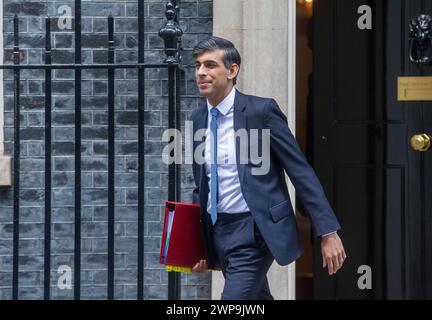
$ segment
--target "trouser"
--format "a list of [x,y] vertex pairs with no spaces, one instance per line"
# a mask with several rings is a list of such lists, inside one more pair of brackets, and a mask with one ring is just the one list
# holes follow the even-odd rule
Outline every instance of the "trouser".
[[221,298],[223,300],[274,300],[270,292],[266,275],[274,259],[269,250],[250,212],[238,214],[230,214],[218,213],[218,218],[216,223],[213,227],[213,240],[215,248],[225,280],[225,284]]

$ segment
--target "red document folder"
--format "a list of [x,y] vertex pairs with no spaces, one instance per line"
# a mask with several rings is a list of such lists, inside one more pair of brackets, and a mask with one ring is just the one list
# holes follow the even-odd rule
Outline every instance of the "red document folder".
[[200,219],[200,206],[197,204],[190,204],[174,202],[166,202],[165,206],[164,223],[161,243],[160,258],[160,263],[166,265],[167,271],[190,272],[191,268],[198,262],[203,259],[207,260],[204,244],[203,231]]

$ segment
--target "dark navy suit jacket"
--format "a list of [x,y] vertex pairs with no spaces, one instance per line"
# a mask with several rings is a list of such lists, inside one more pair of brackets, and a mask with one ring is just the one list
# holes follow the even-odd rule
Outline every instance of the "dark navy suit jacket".
[[[296,189],[297,196],[302,203],[311,221],[313,232],[318,237],[339,230],[340,226],[334,213],[328,202],[321,185],[313,170],[307,162],[288,126],[286,118],[274,99],[264,98],[246,95],[236,91],[234,106],[234,130],[245,129],[270,129],[270,169],[266,175],[253,175],[251,170],[258,165],[253,161],[240,162],[239,153],[239,138],[236,142],[237,167],[243,196],[264,239],[275,260],[281,265],[287,265],[294,261],[301,255],[303,248],[299,237],[297,225],[285,178],[285,171]],[[197,164],[194,158],[193,167],[193,173],[196,186],[193,196],[193,201],[201,205],[201,219],[204,230],[205,245],[208,254],[210,269],[219,265],[214,248],[212,238],[211,218],[207,211],[208,187],[208,181],[205,171],[205,165]],[[197,130],[207,128],[208,120],[208,112],[207,105],[203,104],[193,111],[191,115],[194,135]],[[194,151],[203,141],[194,141],[193,146]]]

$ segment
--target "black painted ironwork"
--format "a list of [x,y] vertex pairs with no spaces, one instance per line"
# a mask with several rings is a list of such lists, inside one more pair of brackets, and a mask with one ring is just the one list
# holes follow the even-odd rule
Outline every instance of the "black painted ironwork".
[[[145,97],[145,68],[138,68],[138,88],[141,88],[138,92],[138,214],[137,218],[138,224],[138,242],[137,255],[138,259],[137,264],[138,268],[137,277],[137,296],[138,300],[144,300],[144,267],[145,265],[144,254],[144,193],[145,195],[144,186],[145,171],[144,168],[145,164],[144,157],[144,144],[145,140],[144,123]],[[144,1],[139,1],[138,4],[139,29],[138,36],[138,63],[143,64],[145,60],[144,53]]]
[[158,35],[164,39],[166,58],[164,61],[166,63],[174,63],[178,62],[178,56],[180,45],[179,40],[183,33],[178,24],[176,19],[178,14],[179,7],[177,5],[176,1],[171,1],[166,4],[166,15],[167,21],[166,25],[161,28]]
[[[51,259],[51,183],[52,151],[51,147],[52,141],[51,137],[52,130],[51,126],[52,96],[52,69],[46,69],[45,72],[45,200],[45,216],[44,227],[45,231],[44,240],[44,299],[50,299],[50,281]],[[51,20],[48,16],[45,20],[46,32],[45,64],[51,64]]]
[[19,26],[19,20],[16,14],[13,19],[14,23],[14,52],[13,54],[14,60],[14,106],[14,180],[13,211],[14,209],[13,218],[13,282],[12,295],[13,299],[18,299],[18,283],[19,261],[19,236],[20,214],[19,200],[20,186],[19,176],[20,166],[20,69],[15,66],[18,66],[20,61],[19,40],[18,34]]
[[[114,119],[115,115],[114,94],[115,68],[108,68],[108,170],[111,174],[108,175],[108,300],[114,300],[114,244],[115,208],[115,141],[114,142],[115,134],[115,124]],[[108,20],[108,64],[114,64],[114,20],[112,15],[109,15]]]
[[[169,110],[168,123],[169,127],[178,129],[180,128],[180,124],[179,117],[180,119],[179,105],[177,99],[177,93],[173,90],[176,87],[178,70],[174,67],[169,67],[168,70],[169,103]],[[173,201],[180,202],[180,165],[175,163],[169,164],[168,173],[168,197],[169,201]],[[177,300],[181,297],[180,286],[181,282],[180,273],[174,272],[170,272],[168,278],[168,300]]]
[[[167,21],[166,25],[161,28],[159,32],[159,36],[164,39],[166,59],[163,62],[170,64],[178,63],[180,60],[181,44],[180,40],[182,35],[182,31],[179,27],[178,21],[179,17],[179,7],[177,1],[172,1],[167,3],[166,8],[166,15]],[[174,90],[178,86],[179,70],[174,67],[168,67],[169,104],[168,106],[169,112],[168,127],[173,128],[180,129],[180,115],[178,95]],[[180,201],[180,165],[173,163],[168,167],[168,201]],[[181,277],[180,273],[170,272],[168,276],[168,300],[178,300],[181,296]]]
[[[74,193],[75,199],[75,222],[74,227],[75,231],[74,235],[75,239],[74,248],[74,297],[76,300],[80,299],[81,271],[81,81],[82,69],[77,68],[75,71],[75,134],[75,183],[74,185],[75,189]],[[81,61],[81,0],[75,0],[75,63],[80,65]]]
[[410,48],[410,59],[412,63],[420,65],[426,65],[432,63],[432,17],[429,15],[423,14],[412,20],[409,26],[410,30],[409,34]]
[[[80,299],[81,295],[81,199],[81,90],[82,70],[103,69],[108,70],[108,215],[108,266],[107,295],[108,299],[114,299],[115,269],[114,256],[115,188],[115,70],[126,69],[137,69],[138,75],[138,205],[137,220],[138,224],[137,283],[137,300],[144,300],[144,205],[145,170],[144,165],[144,145],[145,69],[168,69],[168,121],[170,128],[180,129],[180,100],[179,91],[181,67],[180,62],[181,36],[182,32],[178,25],[179,1],[170,1],[167,5],[166,16],[168,20],[160,34],[166,42],[165,52],[167,56],[163,63],[146,64],[144,57],[144,0],[138,0],[138,63],[116,64],[114,60],[114,17],[110,14],[108,18],[108,34],[107,43],[108,64],[83,64],[81,52],[81,0],[75,0],[75,54],[74,63],[66,64],[51,64],[51,17],[45,17],[46,31],[45,60],[44,64],[20,64],[21,55],[19,45],[19,17],[14,15],[14,40],[13,65],[0,65],[0,69],[12,69],[14,77],[14,158],[13,223],[13,254],[12,299],[19,299],[19,255],[20,197],[20,76],[21,70],[29,69],[36,70],[45,70],[45,169],[44,264],[44,299],[51,299],[51,245],[52,149],[52,121],[51,117],[52,107],[52,70],[73,69],[75,73],[75,192],[74,241],[74,299]],[[178,164],[168,166],[168,200],[180,201],[180,168]],[[169,273],[168,294],[169,299],[180,299],[180,274]]]

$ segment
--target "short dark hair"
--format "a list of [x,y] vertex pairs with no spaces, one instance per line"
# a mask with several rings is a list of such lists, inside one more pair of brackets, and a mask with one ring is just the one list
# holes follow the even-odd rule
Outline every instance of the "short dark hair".
[[[232,64],[237,64],[240,68],[241,62],[241,58],[240,54],[232,42],[226,39],[218,37],[213,36],[201,41],[194,47],[193,52],[193,57],[195,58],[207,51],[214,51],[219,49],[223,51],[224,54],[223,59],[224,64],[227,69],[231,68]],[[236,85],[237,75],[233,80],[233,84]]]

